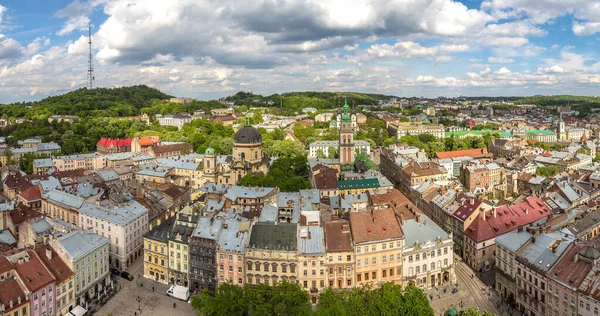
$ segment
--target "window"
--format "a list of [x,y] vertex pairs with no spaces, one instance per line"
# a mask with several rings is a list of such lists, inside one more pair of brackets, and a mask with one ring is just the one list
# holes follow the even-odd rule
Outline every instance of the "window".
[[357,281],[360,282],[362,277],[362,275],[361,274],[357,274]]
[[[220,254],[219,257],[220,260],[223,260],[224,259],[224,255],[222,254]],[[178,247],[179,249],[179,244]]]
[[[329,256],[329,258],[328,258],[330,263],[333,262],[333,256]],[[359,249],[361,248],[356,248]]]
[[365,281],[368,281],[369,279],[369,273],[368,272],[364,274],[365,278]]
[[374,252],[375,250],[376,252],[376,245],[373,245],[371,250]]
[[410,263],[413,262],[413,257],[411,254],[408,258],[408,262]]
[[392,249],[393,247],[393,242],[390,242],[389,244],[389,248]]
[[435,263],[431,263],[431,270],[435,270]]
[[382,263],[386,263],[386,261],[387,257],[385,256],[383,256],[382,259]]
[[347,261],[351,261],[352,260],[352,256],[351,255],[347,255]]
[[386,243],[382,244],[382,250],[386,250],[387,249],[387,245],[385,244]]
[[394,257],[391,253],[391,255],[389,255],[389,261],[392,262],[394,261]]
[[361,259],[357,259],[356,264],[359,268],[361,265]]
[[377,272],[372,272],[372,278],[374,281],[377,277],[376,278]]
[[420,260],[420,256],[421,255],[417,254],[415,256],[415,261],[419,261]]
[[[361,253],[361,247],[357,247],[356,250],[357,253]],[[331,256],[330,258],[332,258]]]
[[422,266],[422,271],[425,272],[427,271],[427,266],[425,265]]
[[372,260],[371,259],[373,265],[376,265],[376,257],[373,257]]
[[387,270],[383,270],[382,273],[382,277],[385,278],[387,277]]

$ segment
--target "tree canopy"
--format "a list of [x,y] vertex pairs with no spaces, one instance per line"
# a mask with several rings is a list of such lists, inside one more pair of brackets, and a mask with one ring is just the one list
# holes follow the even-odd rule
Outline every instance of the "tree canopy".
[[296,192],[302,189],[310,189],[310,184],[308,180],[308,162],[306,156],[301,155],[299,156],[281,157],[274,162],[269,172],[265,175],[247,174],[238,182],[238,185],[252,187],[256,186],[263,187],[279,187],[282,192]]

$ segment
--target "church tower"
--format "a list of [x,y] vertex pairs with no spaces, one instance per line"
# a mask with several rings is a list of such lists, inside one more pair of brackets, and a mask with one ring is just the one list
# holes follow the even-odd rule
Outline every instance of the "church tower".
[[345,99],[345,102],[343,108],[343,112],[341,116],[340,124],[339,139],[339,151],[340,163],[342,166],[354,163],[355,159],[355,155],[354,132],[353,123],[348,111],[349,111],[349,107]]
[[564,140],[567,138],[565,126],[565,122],[563,120],[562,116],[562,112],[558,114],[560,118],[559,120],[557,132],[557,139],[560,140]]

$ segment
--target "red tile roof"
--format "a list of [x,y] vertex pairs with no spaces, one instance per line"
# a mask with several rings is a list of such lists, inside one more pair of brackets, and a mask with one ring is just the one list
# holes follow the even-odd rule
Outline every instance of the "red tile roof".
[[402,238],[404,235],[393,210],[391,209],[386,209],[382,210],[378,210],[358,212],[351,212],[349,218],[353,241],[358,243],[387,240],[393,238]]
[[13,172],[9,173],[4,182],[4,183],[8,188],[12,189],[16,189],[19,191],[23,191],[32,186],[32,184],[24,177],[19,173],[11,173]]
[[327,222],[326,221],[324,230],[325,234],[326,252],[336,252],[353,251],[352,241],[351,234],[349,228],[349,222],[345,220],[339,220],[335,221]]
[[122,139],[114,139],[102,138],[97,142],[97,146],[101,146],[108,147],[112,145],[114,147],[130,147],[133,139],[132,138]]
[[[7,309],[2,312],[8,312],[14,310],[27,303],[27,298],[25,294],[18,284],[17,280],[11,278],[1,281],[0,282],[0,305],[2,305]],[[18,299],[21,298],[21,304],[18,304]],[[11,300],[13,305],[11,309],[10,306]],[[12,314],[11,312],[6,315]]]
[[[35,251],[45,266],[49,269],[56,279],[57,284],[60,284],[68,279],[75,274],[69,267],[58,255],[50,246],[45,246],[36,248]],[[50,258],[47,256],[50,255]]]
[[436,158],[440,159],[449,158],[463,157],[465,156],[476,157],[488,154],[488,149],[484,147],[482,148],[463,150],[450,151],[442,152],[436,152]]
[[37,201],[41,199],[41,194],[40,190],[38,186],[32,186],[19,194],[19,195],[24,201],[31,202]]
[[0,255],[0,274],[3,274],[9,271],[14,269],[13,265],[12,264],[4,255]]
[[523,202],[513,205],[504,205],[495,209],[496,216],[493,215],[494,209],[486,213],[485,220],[483,216],[478,216],[468,228],[464,232],[466,237],[476,242],[482,242],[529,224],[537,221],[553,213],[546,204],[537,196],[529,196]]
[[16,262],[13,263],[17,272],[23,283],[27,287],[29,291],[36,292],[40,289],[55,281],[54,276],[49,272],[33,250],[27,250],[27,254],[29,257],[28,261],[22,263]]

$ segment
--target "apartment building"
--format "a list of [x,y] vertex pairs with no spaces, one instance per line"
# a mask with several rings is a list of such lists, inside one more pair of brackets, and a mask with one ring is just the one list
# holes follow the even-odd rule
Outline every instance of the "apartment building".
[[479,214],[472,222],[464,232],[465,237],[463,258],[468,265],[473,269],[477,271],[487,271],[494,267],[495,263],[495,256],[494,254],[496,249],[495,240],[498,236],[536,222],[545,218],[553,213],[544,202],[537,196],[529,196],[524,201],[517,204],[509,205],[505,205],[493,208],[488,212],[484,209],[478,210]]
[[[195,293],[205,289],[212,295],[216,292],[217,286],[217,256],[216,251],[217,247],[217,243],[221,230],[228,230],[230,225],[223,223],[222,219],[211,217],[199,217],[197,225],[193,233],[189,239],[189,272],[190,287]],[[218,267],[218,271],[223,271],[225,265],[220,263]],[[224,256],[219,257],[220,261],[226,260]]]
[[161,126],[174,126],[178,128],[179,129],[181,129],[185,123],[190,123],[193,119],[190,115],[184,114],[167,114],[165,115],[157,115],[157,118]]
[[[320,154],[324,155],[324,157],[329,157],[330,153],[330,149],[334,149],[339,154],[339,141],[335,140],[331,141],[316,141],[309,144],[308,158],[312,158],[316,157]],[[368,141],[360,140],[354,140],[355,151],[356,149],[358,154],[359,153],[371,155],[371,146]]]
[[217,241],[217,263],[219,267],[217,271],[217,284],[229,282],[242,287],[245,283],[245,252],[249,241],[250,231],[250,221],[225,220]]
[[325,245],[326,255],[327,259],[325,264],[327,279],[327,286],[339,289],[352,289],[355,285],[355,259],[349,222],[345,220],[336,220],[324,223]]
[[190,237],[193,233],[198,222],[198,215],[189,205],[177,213],[175,223],[168,237],[169,253],[169,283],[189,287],[189,241]]
[[[58,238],[51,241],[53,247],[61,258],[75,274],[73,285],[69,283],[66,290],[69,291],[74,290],[75,304],[83,306],[104,296],[105,288],[111,286],[109,266],[110,261],[109,258],[110,246],[109,239],[93,233],[84,233],[79,230]],[[61,287],[61,292],[64,292]]]
[[[432,288],[443,285],[456,283],[453,260],[453,241],[450,235],[442,229],[424,214],[417,212],[403,211],[400,216],[400,224],[405,236],[405,244],[402,254],[402,283],[406,285],[412,284],[419,287],[426,289]],[[393,262],[394,257],[390,255],[389,260]]]
[[409,192],[411,187],[417,186],[427,181],[435,181],[447,179],[447,172],[444,167],[441,166],[434,162],[418,162],[414,160],[410,160],[406,165],[401,168],[402,172],[400,175],[400,184],[403,191],[405,193]]
[[327,287],[326,282],[326,263],[325,265],[326,254],[324,242],[324,231],[322,227],[318,226],[301,226],[299,229],[299,235],[297,239],[297,245],[298,253],[297,257],[299,269],[298,282],[310,295],[312,303],[316,304],[319,293]]
[[376,288],[386,282],[393,282],[397,284],[401,284],[402,276],[402,250],[404,246],[404,234],[392,209],[377,210],[361,212],[353,212],[349,214],[349,220],[352,236],[354,243],[356,263],[356,285],[359,286],[364,284],[373,283]]
[[106,160],[105,156],[101,154],[96,152],[96,153],[74,155],[64,156],[57,156],[52,158],[52,162],[57,171],[67,171],[79,169],[92,170],[103,169],[106,165]]
[[298,272],[299,270],[297,258],[298,248],[297,250],[298,225],[294,223],[256,222],[252,228],[248,246],[246,249],[246,281],[248,285],[257,285],[261,284],[274,285],[281,281],[288,281],[294,283],[298,280]]
[[36,253],[44,265],[51,273],[55,278],[56,281],[55,286],[55,310],[57,315],[66,315],[71,309],[75,307],[75,295],[73,286],[75,279],[75,274],[63,260],[58,255],[55,250],[48,246],[43,246],[34,249]]
[[59,219],[79,227],[79,210],[85,202],[85,199],[69,193],[55,189],[42,195],[41,208],[41,213],[47,216],[49,216],[55,219]]
[[134,263],[143,253],[143,236],[148,230],[148,210],[138,202],[133,201],[122,204],[115,204],[111,203],[107,201],[92,203],[85,203],[79,210],[79,227],[87,231],[94,232],[99,235],[109,238],[110,242],[110,249],[109,264],[120,269],[125,269]]
[[509,232],[496,238],[495,269],[495,287],[497,292],[512,306],[516,305],[517,290],[516,283],[516,276],[517,272],[516,265],[516,257],[522,253],[523,246],[529,243],[533,235],[527,230],[520,229],[516,231]]
[[169,262],[169,258],[168,237],[175,223],[175,217],[170,217],[148,232],[144,236],[144,278],[150,279],[163,284],[168,284],[169,282],[168,276]]
[[54,315],[56,311],[56,306],[55,301],[56,279],[44,265],[34,250],[25,250],[9,256],[8,259],[12,264],[20,281],[24,286],[28,295],[29,304],[29,315],[35,316]]
[[460,179],[466,189],[475,192],[487,192],[494,188],[494,187],[502,182],[502,168],[495,163],[484,163],[474,160],[461,167]]
[[[547,315],[546,299],[548,294],[548,285],[547,274],[564,252],[575,239],[573,236],[564,234],[559,232],[551,232],[532,237],[529,244],[525,246],[521,255],[517,256],[516,261],[516,269],[517,305],[527,314],[531,316],[538,316]],[[576,301],[576,297],[572,296],[572,304],[575,305]],[[574,307],[568,311],[574,314]]]

